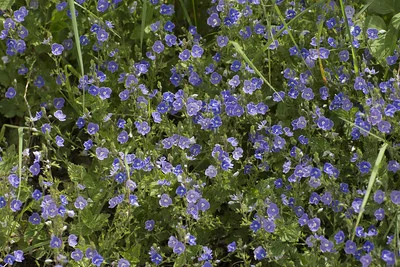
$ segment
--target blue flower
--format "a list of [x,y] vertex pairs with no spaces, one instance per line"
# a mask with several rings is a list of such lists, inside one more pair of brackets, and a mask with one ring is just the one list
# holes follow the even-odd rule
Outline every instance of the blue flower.
[[368,38],[372,40],[378,39],[378,30],[374,28],[368,28],[366,32]]
[[62,240],[56,236],[53,235],[50,242],[50,247],[53,248],[61,248],[62,244]]
[[68,242],[69,246],[74,247],[78,244],[77,239],[79,238],[76,235],[72,234],[71,233],[68,237]]
[[255,249],[254,250],[254,256],[255,260],[260,260],[264,259],[267,255],[267,254],[264,248],[260,246]]
[[162,4],[160,8],[160,14],[163,15],[172,16],[174,13],[174,6],[172,5]]
[[103,160],[107,158],[109,153],[109,150],[107,148],[99,147],[97,148],[96,149],[96,155],[99,160]]
[[88,203],[86,199],[81,196],[77,196],[79,197],[77,198],[74,204],[75,208],[82,210],[86,207]]
[[31,216],[30,216],[28,220],[31,224],[36,225],[40,224],[41,220],[41,218],[39,214],[35,212],[34,214],[33,212]]
[[109,35],[108,32],[103,29],[99,29],[96,33],[97,35],[97,39],[100,43],[104,42],[108,39]]
[[105,12],[108,9],[109,5],[108,0],[98,0],[97,11],[101,12]]
[[59,147],[63,147],[64,145],[64,140],[61,136],[57,135],[55,139],[56,143],[57,146]]
[[156,41],[155,41],[152,47],[152,49],[155,53],[159,54],[163,52],[164,51],[164,47],[163,43],[159,40],[158,40]]
[[71,253],[71,257],[73,260],[78,261],[82,260],[83,256],[83,254],[81,250],[80,249],[76,249],[72,252]]
[[236,250],[237,246],[235,241],[232,242],[227,245],[227,248],[228,252],[234,252]]
[[160,206],[164,207],[168,207],[168,206],[172,205],[172,200],[168,194],[165,193],[161,195],[159,202]]
[[216,27],[220,26],[220,23],[221,21],[219,17],[218,13],[212,13],[207,20],[207,24],[212,27]]
[[11,99],[15,97],[16,95],[16,91],[13,87],[9,87],[6,92],[5,95],[6,98]]
[[93,264],[99,267],[103,263],[104,259],[103,258],[100,254],[97,254],[93,256],[92,261]]

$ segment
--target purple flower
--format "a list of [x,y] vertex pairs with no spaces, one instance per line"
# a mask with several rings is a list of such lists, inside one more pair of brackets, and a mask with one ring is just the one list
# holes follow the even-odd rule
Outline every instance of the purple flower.
[[99,267],[103,262],[104,261],[103,257],[99,254],[97,252],[97,254],[93,256],[92,261],[93,264]]
[[383,208],[381,208],[377,209],[374,213],[374,215],[377,221],[381,221],[383,220],[385,216],[385,212]]
[[181,242],[179,241],[178,240],[173,248],[173,252],[179,255],[183,253],[185,250],[185,245]]
[[118,262],[118,263],[117,267],[130,267],[130,264],[128,260],[124,259],[120,259]]
[[62,98],[56,98],[53,100],[53,104],[56,109],[62,109],[64,106],[65,102],[64,98],[60,97]]
[[268,217],[272,218],[273,219],[274,219],[279,216],[279,209],[277,205],[275,203],[271,203],[267,209],[267,213]]
[[61,248],[62,244],[62,240],[56,236],[53,235],[50,242],[50,247],[53,248]]
[[5,198],[1,196],[0,197],[0,208],[4,208],[7,204],[7,202]]
[[220,25],[221,20],[220,19],[218,13],[212,13],[208,19],[207,20],[207,24],[212,27],[216,27],[220,26]]
[[31,224],[35,225],[39,225],[41,221],[41,218],[39,214],[35,212],[36,213],[34,213],[30,216],[28,220]]
[[194,45],[192,48],[191,55],[194,58],[201,58],[202,54],[203,56],[204,50],[204,49],[198,45]]
[[135,122],[135,125],[137,129],[138,133],[139,133],[144,136],[145,135],[149,133],[151,129],[147,122]]
[[123,144],[127,142],[129,138],[128,133],[124,130],[119,134],[117,139],[120,144]]
[[354,212],[359,213],[361,209],[361,205],[363,200],[360,198],[355,198],[353,202],[352,203],[352,207],[354,210]]
[[319,229],[320,225],[320,219],[318,218],[315,218],[308,220],[307,224],[309,228],[312,232],[316,232]]
[[198,209],[204,212],[210,208],[210,204],[206,199],[202,198],[198,201],[197,206],[198,204]]
[[62,110],[57,110],[54,114],[55,117],[60,121],[64,121],[66,120],[66,116],[63,112]]
[[168,194],[165,193],[161,195],[159,202],[160,206],[165,207],[167,207],[171,205],[172,204],[172,200]]
[[372,262],[372,257],[368,254],[361,256],[360,261],[362,263],[362,267],[368,267]]
[[63,45],[57,43],[53,43],[55,44],[52,44],[51,48],[52,52],[52,54],[57,56],[63,54],[61,53],[65,50],[64,49]]
[[387,169],[392,172],[395,173],[400,170],[400,163],[394,160],[390,160],[388,163]]
[[389,134],[391,131],[391,124],[387,121],[383,121],[385,120],[378,122],[378,130],[383,133]]
[[317,122],[317,126],[321,129],[326,130],[326,131],[332,129],[332,128],[334,125],[333,121],[329,119],[322,116],[318,118]]
[[267,254],[264,248],[260,246],[255,249],[254,250],[254,256],[255,260],[260,260],[264,259],[267,255]]
[[149,231],[152,231],[154,229],[155,221],[153,220],[147,220],[145,223],[145,229]]
[[385,196],[385,195],[384,191],[380,190],[377,190],[374,195],[374,201],[379,204],[382,204],[384,200]]
[[75,208],[82,210],[86,207],[88,203],[86,199],[81,196],[77,196],[79,197],[77,198],[74,204]]
[[209,177],[210,178],[215,178],[217,174],[217,168],[214,166],[213,165],[209,165],[207,169],[205,171],[205,175]]
[[105,12],[108,9],[109,5],[108,0],[98,0],[97,11],[101,12]]
[[227,248],[228,252],[234,252],[236,250],[237,246],[235,241],[234,241],[227,245]]
[[109,204],[109,208],[115,208],[118,204],[122,203],[124,199],[124,195],[122,194],[120,195],[119,195],[110,199],[108,202]]
[[103,160],[107,158],[109,153],[109,150],[106,148],[99,147],[97,148],[96,149],[96,155],[99,160]]
[[162,4],[160,8],[160,13],[161,15],[165,15],[170,16],[174,14],[174,6],[172,5]]
[[357,248],[357,247],[356,243],[350,240],[347,240],[345,244],[345,246],[344,250],[346,254],[351,254],[355,255]]
[[396,261],[396,258],[394,253],[388,250],[382,250],[381,255],[382,260],[386,262],[387,265],[395,265]]
[[57,146],[59,147],[63,147],[64,145],[64,140],[61,136],[57,135],[55,139],[56,143]]
[[78,244],[77,239],[79,238],[76,235],[72,234],[71,233],[68,237],[68,242],[69,246],[74,247]]
[[96,34],[97,34],[97,39],[100,43],[104,42],[108,39],[109,35],[104,29],[99,29],[101,30],[98,30]]
[[152,49],[153,51],[158,54],[162,53],[164,51],[164,47],[163,43],[159,40],[158,40],[153,44]]
[[323,237],[320,240],[320,248],[321,252],[331,252],[333,248],[333,242]]
[[112,91],[111,88],[107,87],[100,87],[99,90],[99,96],[101,100],[104,100],[110,98],[111,96]]
[[13,87],[9,87],[6,92],[5,95],[6,98],[11,99],[15,97],[16,95],[16,91]]
[[10,206],[11,210],[14,212],[19,211],[21,208],[23,203],[19,200],[14,199],[14,200],[11,201]]
[[79,249],[75,249],[72,253],[71,251],[71,258],[76,261],[78,261],[82,260],[83,256],[83,252]]
[[87,127],[87,130],[88,134],[93,135],[99,131],[99,125],[94,123],[90,122]]
[[340,243],[344,242],[345,236],[344,232],[341,230],[340,230],[335,234],[334,238],[336,242],[336,244],[340,244]]
[[350,55],[348,51],[346,50],[342,50],[344,51],[340,51],[338,55],[339,56],[339,60],[342,62],[346,62],[348,61],[350,57],[349,55]]
[[23,254],[24,254],[22,250],[17,250],[13,252],[15,259],[16,262],[23,262],[24,258]]
[[16,188],[18,188],[20,183],[20,178],[15,174],[11,174],[8,176],[8,180],[11,185]]
[[390,195],[391,200],[394,204],[399,205],[400,205],[400,191],[394,190],[393,190]]
[[217,42],[218,46],[222,48],[223,47],[224,47],[228,44],[229,40],[227,36],[217,36]]
[[378,30],[374,28],[368,28],[366,32],[367,33],[367,37],[372,40],[374,40],[378,38]]
[[196,203],[199,198],[201,198],[201,194],[197,192],[198,191],[191,189],[193,190],[189,190],[186,195],[186,200],[187,198],[188,203]]
[[367,161],[363,161],[359,163],[358,166],[359,169],[362,174],[365,174],[369,172],[371,168],[371,164]]

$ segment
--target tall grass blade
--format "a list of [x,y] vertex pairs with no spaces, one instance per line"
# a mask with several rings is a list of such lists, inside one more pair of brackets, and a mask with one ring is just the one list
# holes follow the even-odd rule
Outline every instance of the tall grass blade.
[[354,229],[351,239],[352,240],[353,240],[355,235],[356,229],[358,226],[364,212],[365,207],[367,203],[376,179],[377,174],[386,150],[388,143],[384,143],[380,149],[379,153],[376,160],[369,180],[367,189],[363,199],[359,214],[358,215]]
[[189,25],[193,25],[189,15],[188,11],[184,2],[182,1],[184,0],[179,0],[180,3],[182,7],[182,9],[184,13],[186,19],[189,24]]
[[[75,42],[77,50],[78,58],[78,63],[80,67],[82,78],[84,75],[84,70],[82,54],[80,43],[80,39],[79,34],[76,17],[75,10],[74,0],[68,0],[71,16],[73,30]],[[85,114],[85,91],[83,88],[82,91],[83,97],[82,102],[83,114]]]
[[233,41],[229,41],[229,43],[231,43],[235,49],[242,57],[251,67],[261,78],[276,94],[281,98],[282,102],[283,100],[275,89],[262,74],[256,67],[252,62],[247,56],[244,52],[242,48],[238,43]]
[[141,24],[140,41],[140,48],[142,52],[143,50],[143,42],[145,30],[146,23],[147,9],[147,1],[143,1],[142,13],[141,20]]

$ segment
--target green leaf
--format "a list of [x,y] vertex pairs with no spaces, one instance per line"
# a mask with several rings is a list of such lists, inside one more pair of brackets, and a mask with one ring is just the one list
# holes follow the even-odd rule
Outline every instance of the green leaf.
[[82,166],[71,163],[68,166],[68,174],[71,181],[79,183],[82,182],[86,173],[85,168]]
[[15,0],[0,0],[0,9],[3,9],[1,10],[12,8],[10,7],[14,4]]
[[383,15],[395,12],[399,8],[399,4],[396,2],[400,2],[396,0],[376,0],[372,2],[368,9],[369,12],[372,12],[378,14]]
[[400,29],[400,13],[397,13],[396,15],[392,17],[391,22],[392,26],[398,30]]
[[387,28],[387,26],[385,22],[382,17],[374,15],[366,17],[365,22],[365,27],[363,28],[367,29],[370,28],[374,28],[380,30],[386,30]]

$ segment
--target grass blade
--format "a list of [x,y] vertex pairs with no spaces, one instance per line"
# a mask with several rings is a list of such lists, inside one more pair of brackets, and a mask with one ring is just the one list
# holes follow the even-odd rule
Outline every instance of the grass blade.
[[[338,117],[342,120],[350,124],[352,124],[353,127],[356,127],[363,131],[366,131],[363,128],[348,120],[342,117]],[[381,141],[386,142],[386,140],[382,138],[375,134],[374,135],[371,131],[369,132],[368,133],[368,134],[376,138]]]
[[144,33],[146,24],[147,8],[147,1],[143,1],[142,13],[141,20],[141,24],[140,41],[140,48],[142,52],[143,50],[143,45]]
[[195,0],[192,0],[192,5],[194,17],[194,22],[196,27],[198,27],[197,21],[197,17],[196,13],[197,15],[196,9]]
[[[82,54],[80,43],[80,39],[79,34],[76,17],[75,13],[75,9],[74,0],[68,0],[71,16],[73,30],[75,42],[77,50],[78,58],[78,62],[80,67],[82,78],[84,75],[84,70]],[[83,114],[85,114],[85,91],[86,90],[82,89],[83,98],[82,102]]]
[[260,77],[276,94],[281,98],[282,102],[283,100],[275,89],[262,74],[256,67],[252,62],[247,56],[244,52],[242,48],[238,43],[233,41],[229,41],[234,47],[235,49],[243,58],[251,67]]
[[189,25],[193,25],[190,18],[189,14],[185,5],[183,1],[184,0],[179,0],[179,1],[181,5],[186,19],[189,24]]
[[374,168],[373,169],[369,180],[367,189],[363,199],[359,214],[358,215],[357,219],[351,239],[352,240],[353,240],[355,235],[356,229],[358,226],[364,212],[364,209],[368,201],[368,199],[370,195],[374,184],[376,179],[377,174],[386,150],[388,143],[384,143],[380,149],[379,153],[375,162]]

